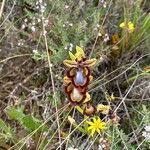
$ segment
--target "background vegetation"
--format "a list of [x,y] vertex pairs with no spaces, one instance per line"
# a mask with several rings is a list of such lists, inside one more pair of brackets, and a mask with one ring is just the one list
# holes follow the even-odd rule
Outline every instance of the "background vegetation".
[[[0,119],[0,149],[23,150],[51,150],[62,149],[62,150],[74,148],[86,150],[107,149],[118,150],[122,149],[131,150],[146,150],[150,149],[150,134],[146,127],[150,126],[150,45],[150,17],[149,10],[150,2],[147,0],[65,0],[38,0],[2,0],[0,3],[1,6],[0,11]],[[89,91],[92,101],[95,105],[99,103],[108,104],[111,106],[112,110],[116,110],[117,115],[120,119],[119,124],[110,127],[105,134],[98,135],[93,138],[82,132],[78,127],[82,125],[82,117],[77,110],[74,109],[74,106],[70,106],[63,88],[63,79],[66,69],[63,64],[63,60],[69,58],[68,53],[70,50],[74,53],[76,45],[82,46],[87,58],[96,58],[97,62],[92,72],[94,79],[90,86]],[[73,117],[79,126],[75,127],[68,121],[68,115]],[[101,147],[102,143],[101,138],[107,139],[107,147]],[[131,25],[128,25],[129,21]]]

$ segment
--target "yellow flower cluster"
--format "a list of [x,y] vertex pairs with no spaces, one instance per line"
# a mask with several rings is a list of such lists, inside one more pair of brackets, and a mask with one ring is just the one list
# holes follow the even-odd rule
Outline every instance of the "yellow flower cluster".
[[133,23],[131,21],[127,22],[129,23],[123,22],[120,24],[120,28],[126,29],[125,28],[129,31],[127,32],[131,33],[134,32],[135,28]]
[[87,122],[89,125],[87,129],[89,131],[90,131],[92,138],[96,132],[100,134],[100,132],[106,129],[107,127],[106,128],[106,123],[101,120],[100,117],[94,117],[92,120],[94,121],[87,121]]

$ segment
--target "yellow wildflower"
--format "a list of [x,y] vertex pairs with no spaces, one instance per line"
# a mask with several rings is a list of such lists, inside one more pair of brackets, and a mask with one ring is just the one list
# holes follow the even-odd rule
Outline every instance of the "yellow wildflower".
[[97,107],[97,111],[99,111],[103,114],[108,114],[109,110],[110,110],[110,106],[108,105],[98,104]]
[[103,130],[106,129],[106,123],[102,121],[98,116],[96,120],[96,116],[95,118],[94,116],[93,121],[87,121],[87,122],[89,125],[87,129],[88,131],[92,131],[90,133],[92,137],[93,137],[93,136],[96,132],[99,133]]
[[128,22],[128,29],[131,34],[134,30],[135,30],[134,25],[132,22]]
[[121,28],[125,28],[125,23],[123,22],[118,26]]
[[110,95],[105,95],[107,96],[107,100],[112,101],[114,101],[116,99],[113,93]]
[[129,32],[130,33],[134,32],[135,28],[133,23],[130,21],[126,24],[127,23],[123,22],[119,25],[119,27],[125,29],[123,28],[127,28]]

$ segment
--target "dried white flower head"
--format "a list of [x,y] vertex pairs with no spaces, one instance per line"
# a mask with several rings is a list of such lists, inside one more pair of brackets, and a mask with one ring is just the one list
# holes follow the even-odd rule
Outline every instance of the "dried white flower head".
[[46,18],[45,23],[47,23],[48,25],[49,20],[47,19]]
[[149,125],[145,127],[145,130],[148,132],[150,132],[150,125]]
[[103,8],[105,8],[107,7],[107,2],[105,0],[101,0],[100,3],[101,6],[102,4]]
[[102,35],[102,33],[99,32],[98,35],[100,38]]
[[105,42],[109,41],[109,36],[110,35],[106,34],[105,33],[103,41]]
[[38,53],[37,49],[33,49],[32,53],[33,52],[34,53]]
[[44,37],[47,33],[47,31],[45,29],[43,32]]
[[48,26],[49,20],[47,18],[45,21],[44,19],[44,24],[42,25],[47,26]]
[[68,49],[66,45],[64,49],[67,50]]
[[17,44],[19,46],[23,46],[25,41],[22,39],[20,39]]
[[69,47],[69,51],[72,51],[74,49],[71,47]]
[[46,8],[44,5],[41,5],[40,11],[43,13],[45,12]]
[[35,26],[31,26],[32,33],[33,32],[35,32],[36,28],[35,30]]
[[47,5],[47,3],[44,3],[45,8]]
[[32,25],[35,25],[35,22],[32,22]]
[[101,26],[98,24],[95,26],[98,28]]
[[98,147],[98,150],[103,150],[103,148],[100,144]]
[[74,23],[69,23],[69,27],[70,25],[72,28],[73,24]]
[[70,43],[70,47],[73,47],[73,45],[74,44]]
[[36,2],[36,8],[39,12],[44,13],[46,9],[47,3],[43,3],[43,0],[38,0],[40,1]]
[[25,17],[24,22],[28,22],[28,19],[26,18]]
[[107,3],[105,2],[104,1],[103,7],[106,8],[107,7]]
[[69,7],[69,5],[65,5],[65,9],[68,9]]
[[144,129],[146,130],[142,132],[142,136],[146,138],[145,139],[146,141],[150,141],[150,125],[147,125],[147,127],[146,125]]
[[26,27],[25,24],[22,24],[21,28],[24,29]]
[[73,49],[73,44],[71,42],[69,45],[69,51],[72,51]]
[[41,7],[37,6],[36,5],[36,9],[39,9]]
[[41,20],[39,17],[37,20],[38,23],[42,21]]
[[43,1],[44,0],[39,0],[39,3],[42,3]]

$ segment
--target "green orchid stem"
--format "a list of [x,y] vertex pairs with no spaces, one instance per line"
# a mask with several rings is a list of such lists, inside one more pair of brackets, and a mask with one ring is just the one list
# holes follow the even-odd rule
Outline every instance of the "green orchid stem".
[[87,134],[85,130],[81,127],[76,127],[79,125],[76,123],[74,123],[72,124],[74,128],[76,128],[81,132],[85,134]]
[[[88,126],[86,122],[84,122],[84,129],[81,127],[76,128],[81,132],[87,134],[89,134],[87,132],[87,128]],[[79,106],[74,107],[83,115],[83,109]],[[88,116],[84,115],[84,120],[87,120]],[[72,125],[75,127],[77,127],[77,124],[75,123]]]
[[[87,133],[88,133],[88,129],[87,131],[88,127],[88,125],[85,121],[84,124],[84,128]],[[84,115],[84,120],[87,120],[88,116]]]
[[79,106],[74,107],[82,114],[83,114],[83,109]]

